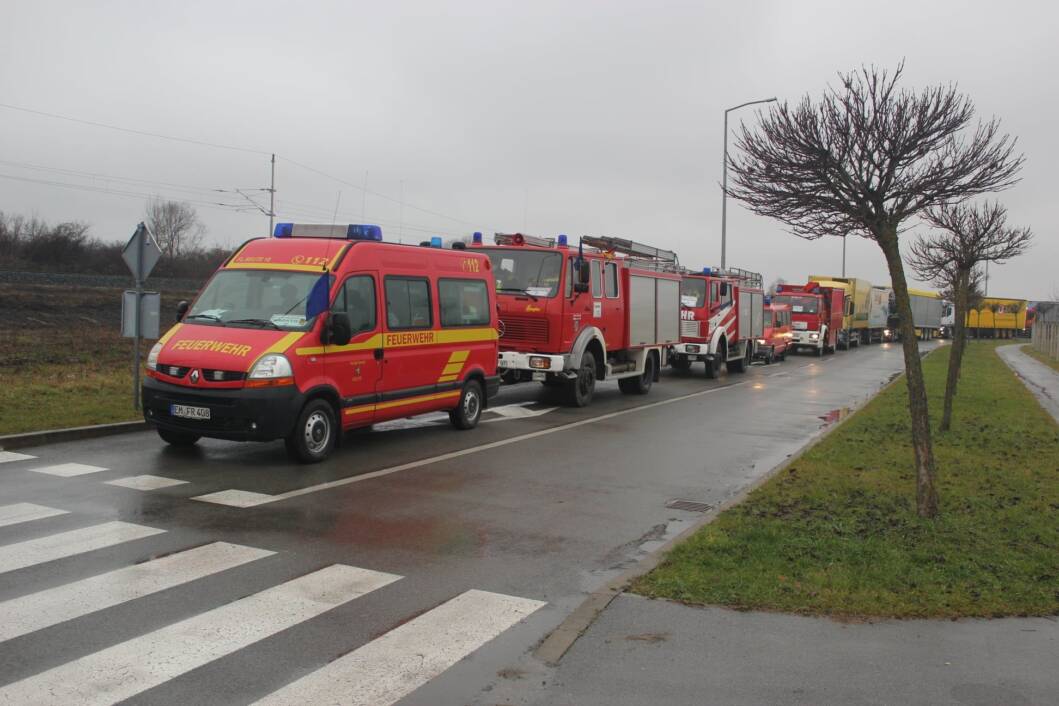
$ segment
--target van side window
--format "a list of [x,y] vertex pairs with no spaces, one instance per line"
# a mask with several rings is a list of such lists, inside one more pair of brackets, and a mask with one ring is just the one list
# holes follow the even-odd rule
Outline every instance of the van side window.
[[355,275],[346,279],[333,304],[332,311],[345,313],[349,319],[352,333],[375,330],[376,326],[376,301],[374,279],[368,275]]
[[597,298],[602,296],[601,269],[601,264],[599,260],[591,260],[591,277],[592,281],[591,286],[592,296]]
[[438,291],[441,327],[478,326],[488,326],[491,322],[487,286],[483,280],[457,279],[440,279],[438,283]]
[[605,263],[605,296],[609,298],[614,298],[618,297],[618,274],[617,263],[611,262]]
[[387,328],[396,329],[430,328],[432,324],[431,306],[429,282],[424,278],[389,276],[385,278],[385,288],[387,319]]

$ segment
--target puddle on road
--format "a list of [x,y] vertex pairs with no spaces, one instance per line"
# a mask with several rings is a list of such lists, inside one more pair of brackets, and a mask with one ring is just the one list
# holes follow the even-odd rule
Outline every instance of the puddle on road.
[[831,410],[826,414],[818,417],[826,423],[824,425],[833,424],[847,417],[851,412],[850,408],[844,406],[843,408]]

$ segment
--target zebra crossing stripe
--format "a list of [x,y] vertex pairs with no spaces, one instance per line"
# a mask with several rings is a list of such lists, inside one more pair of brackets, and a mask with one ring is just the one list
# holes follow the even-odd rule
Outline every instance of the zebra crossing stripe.
[[37,457],[30,455],[4,451],[0,451],[0,463],[4,463],[25,460],[29,460]]
[[66,514],[67,511],[29,503],[17,503],[0,507],[0,527]]
[[0,703],[23,704],[110,704],[124,700],[196,668],[234,652],[398,580],[399,576],[342,565],[328,567],[48,670],[0,688]]
[[108,470],[107,468],[84,464],[74,463],[64,463],[55,465],[28,469],[34,472],[57,476],[66,478],[100,472]]
[[346,706],[381,706],[394,703],[437,676],[457,662],[543,606],[544,602],[471,589],[371,642],[267,696],[256,704],[268,706],[291,704],[342,704]]
[[222,542],[216,542],[153,560],[0,603],[0,642],[32,632],[177,586],[272,555],[271,551]]
[[164,530],[118,521],[113,521],[101,524],[51,535],[44,537],[8,545],[0,546],[0,573],[11,571],[115,545],[164,533]]
[[105,481],[105,484],[115,486],[122,487],[134,490],[147,491],[155,490],[189,483],[188,481],[168,478],[149,474],[135,476],[121,478],[109,481]]

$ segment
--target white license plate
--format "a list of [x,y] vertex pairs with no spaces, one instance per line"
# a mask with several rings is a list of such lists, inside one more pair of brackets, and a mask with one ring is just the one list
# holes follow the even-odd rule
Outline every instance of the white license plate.
[[532,380],[542,382],[546,380],[547,376],[545,372],[538,372],[536,371],[532,373]]
[[199,420],[208,420],[212,417],[210,408],[170,404],[170,416]]

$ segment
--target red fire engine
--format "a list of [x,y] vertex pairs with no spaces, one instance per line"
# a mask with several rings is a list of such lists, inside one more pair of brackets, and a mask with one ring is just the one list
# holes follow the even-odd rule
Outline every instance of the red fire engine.
[[533,379],[552,386],[564,386],[569,404],[580,407],[591,403],[597,380],[616,379],[624,394],[646,394],[666,361],[666,347],[679,339],[679,276],[656,266],[660,263],[677,263],[674,253],[620,238],[583,236],[577,249],[569,247],[565,234],[554,240],[518,234],[495,234],[495,245],[484,245],[477,233],[471,246],[489,255],[500,312],[500,370],[507,382]]
[[835,351],[839,334],[843,329],[843,319],[845,303],[845,293],[844,289],[822,286],[819,282],[810,282],[804,285],[793,285],[783,284],[777,285],[776,292],[771,301],[775,304],[785,304],[790,306],[792,335],[791,345],[795,350],[806,348],[811,350],[818,356]]
[[766,364],[770,364],[776,360],[785,360],[787,353],[790,348],[793,335],[791,331],[791,305],[770,301],[767,296],[764,308],[764,328],[762,336],[757,342],[755,357]]
[[274,238],[252,239],[239,248],[217,271],[191,306],[182,301],[177,322],[155,345],[147,358],[148,376],[143,387],[144,415],[168,444],[192,445],[201,437],[240,440],[285,439],[289,452],[304,463],[325,459],[340,440],[342,430],[438,410],[447,410],[454,427],[474,428],[489,397],[499,389],[496,305],[491,261],[479,252],[385,244],[378,226],[316,226],[279,223]]
[[675,369],[686,370],[696,361],[704,361],[707,377],[714,378],[720,374],[721,363],[726,363],[729,370],[735,372],[745,372],[753,359],[756,340],[763,334],[763,294],[760,275],[735,268],[724,270],[705,268],[700,272],[684,272],[681,286],[680,341],[671,348],[670,363]]

